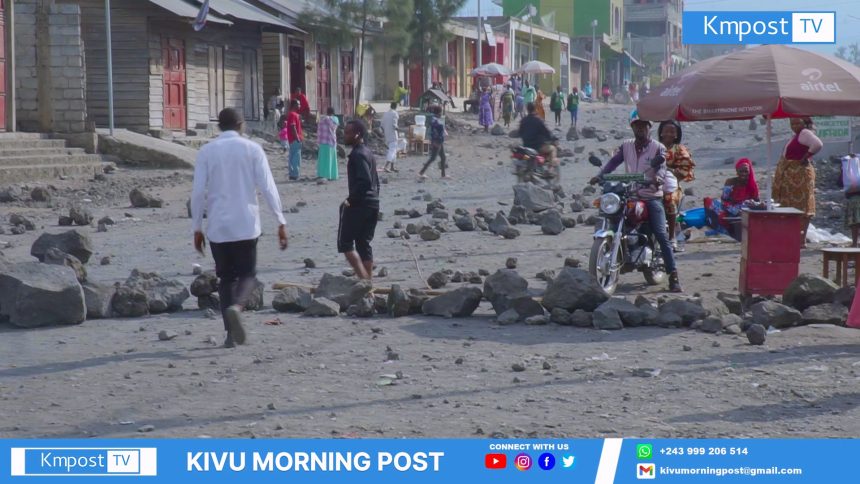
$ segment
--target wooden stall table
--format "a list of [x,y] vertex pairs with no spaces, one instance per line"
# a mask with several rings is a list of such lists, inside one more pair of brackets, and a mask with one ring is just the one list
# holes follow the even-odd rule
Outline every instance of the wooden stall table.
[[786,287],[798,276],[804,216],[803,212],[792,208],[779,208],[768,211],[743,209],[742,214],[742,254],[739,287],[741,296],[747,299],[754,295],[782,295]]
[[860,248],[826,248],[821,250],[823,258],[823,277],[829,280],[829,269],[831,260],[836,263],[836,282],[843,287],[848,286],[848,274],[849,270],[848,263],[853,260],[854,264],[855,276],[853,281],[857,280],[858,267],[860,267]]

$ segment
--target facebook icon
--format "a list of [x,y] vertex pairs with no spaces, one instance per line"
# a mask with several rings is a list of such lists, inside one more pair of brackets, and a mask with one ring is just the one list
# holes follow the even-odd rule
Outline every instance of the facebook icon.
[[538,460],[538,464],[542,470],[550,470],[554,468],[555,464],[555,458],[553,454],[549,453],[544,453],[539,456]]

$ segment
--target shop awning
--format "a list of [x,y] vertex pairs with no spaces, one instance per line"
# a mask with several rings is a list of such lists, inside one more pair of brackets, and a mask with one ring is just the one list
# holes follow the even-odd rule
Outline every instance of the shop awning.
[[638,60],[633,57],[630,52],[625,49],[623,51],[627,58],[628,57],[633,64],[639,67],[644,67],[644,65]]
[[[183,0],[149,0],[150,2],[159,6],[183,18],[195,19],[199,12],[200,8],[199,6],[195,6]],[[232,25],[232,22],[214,15],[210,13],[207,17],[207,22],[218,23],[228,25]]]
[[[281,29],[305,33],[289,21],[270,14],[241,0],[210,0],[210,8],[219,14],[237,19],[269,25]],[[199,0],[196,1],[202,5]]]

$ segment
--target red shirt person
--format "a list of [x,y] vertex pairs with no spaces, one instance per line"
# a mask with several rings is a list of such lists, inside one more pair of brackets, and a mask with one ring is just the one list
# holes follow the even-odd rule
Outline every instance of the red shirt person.
[[294,91],[293,95],[291,99],[298,101],[299,105],[298,115],[304,118],[310,115],[310,109],[309,102],[306,95],[303,93],[301,88],[297,87]]

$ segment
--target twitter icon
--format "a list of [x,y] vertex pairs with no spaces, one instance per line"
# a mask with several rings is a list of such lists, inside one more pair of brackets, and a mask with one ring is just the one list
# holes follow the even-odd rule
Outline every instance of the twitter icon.
[[565,468],[569,468],[567,469],[573,468],[574,464],[575,457],[572,455],[566,455],[562,457],[562,467]]

